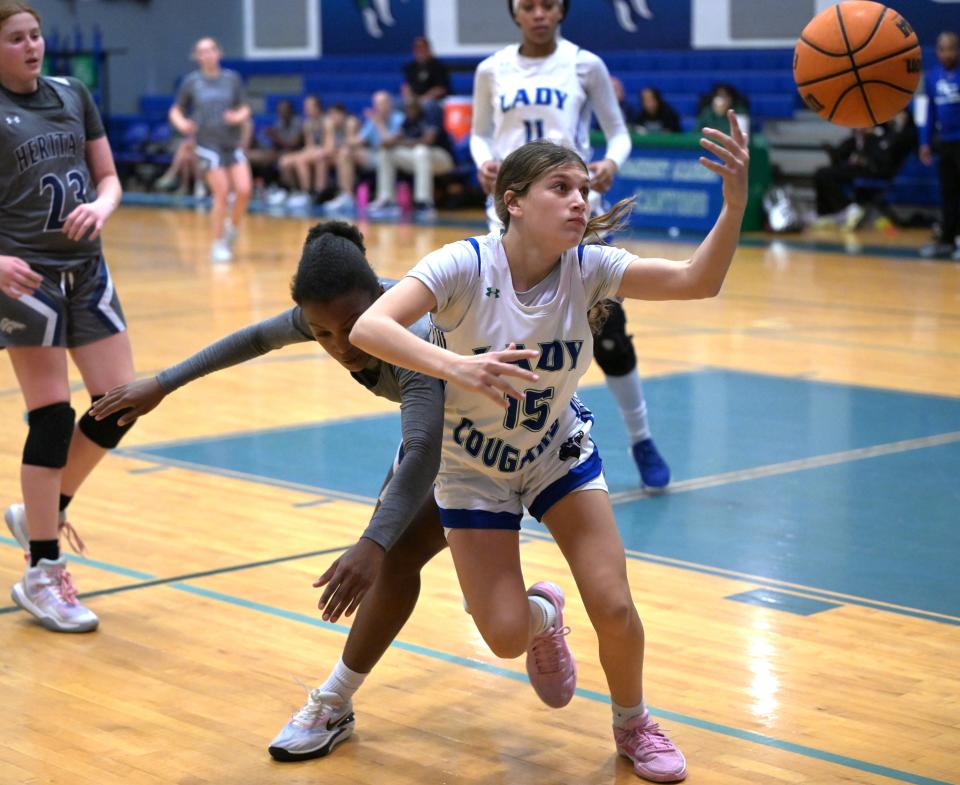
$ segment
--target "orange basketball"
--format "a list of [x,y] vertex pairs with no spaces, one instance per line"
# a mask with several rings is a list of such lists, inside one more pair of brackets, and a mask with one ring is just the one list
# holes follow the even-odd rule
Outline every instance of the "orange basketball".
[[825,10],[812,19],[803,31],[795,49],[794,76],[798,89],[806,105],[820,116],[834,123],[851,128],[864,128],[881,124],[892,118],[908,104],[917,88],[921,73],[921,51],[918,39],[911,25],[897,12],[879,3],[862,0],[848,0]]

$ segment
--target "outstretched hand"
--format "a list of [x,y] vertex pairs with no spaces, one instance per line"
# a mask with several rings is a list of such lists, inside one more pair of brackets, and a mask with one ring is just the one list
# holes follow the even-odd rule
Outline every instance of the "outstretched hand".
[[127,410],[118,420],[118,425],[123,426],[131,423],[139,417],[151,411],[162,401],[167,394],[153,376],[153,378],[136,380],[112,389],[91,407],[91,415],[98,421],[116,412]]
[[704,138],[699,141],[702,147],[719,158],[719,162],[705,156],[700,157],[699,161],[706,168],[720,176],[723,181],[723,193],[726,204],[733,208],[742,210],[746,207],[748,195],[748,178],[749,160],[748,137],[741,129],[735,112],[731,109],[726,113],[730,123],[730,135],[726,134],[716,129],[710,128],[703,128]]
[[324,621],[335,622],[343,615],[350,616],[357,608],[379,573],[385,554],[384,548],[372,540],[362,537],[359,541],[334,561],[330,566],[313,584],[316,589],[326,585],[318,603],[318,608],[323,612],[322,617]]

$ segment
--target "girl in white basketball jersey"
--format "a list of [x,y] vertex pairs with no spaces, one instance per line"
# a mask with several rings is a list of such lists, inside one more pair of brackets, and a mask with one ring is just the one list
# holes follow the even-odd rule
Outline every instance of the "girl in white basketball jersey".
[[[602,196],[611,186],[614,176],[631,152],[631,141],[607,69],[599,57],[557,36],[559,26],[568,9],[570,0],[508,0],[508,7],[522,34],[522,44],[504,47],[477,66],[470,147],[484,191],[491,193],[501,161],[521,145],[542,137],[575,150],[588,165],[590,173],[590,203],[593,213],[599,213]],[[630,337],[626,333],[625,313],[618,302],[608,304],[609,315],[593,346],[595,357],[620,408],[631,439],[632,453],[645,486],[659,490],[669,484],[670,473],[652,438],[642,385],[636,367],[636,357]],[[593,162],[589,137],[591,117],[595,113],[607,140],[605,158]],[[502,227],[491,199],[487,209],[491,231],[499,231]]]
[[[587,312],[606,298],[691,299],[717,295],[735,252],[747,196],[748,147],[731,111],[731,136],[706,128],[701,145],[720,159],[701,158],[703,165],[723,178],[725,203],[716,224],[688,262],[638,258],[623,249],[581,243],[585,233],[608,230],[624,212],[624,203],[588,222],[589,171],[577,153],[545,140],[527,144],[505,158],[493,190],[505,231],[449,245],[429,255],[357,320],[350,341],[371,355],[446,380],[444,439],[435,493],[462,590],[480,633],[496,655],[512,658],[527,650],[527,672],[536,691],[549,706],[563,706],[575,690],[575,667],[564,637],[562,590],[543,581],[525,591],[519,556],[519,530],[523,507],[546,524],[568,562],[599,640],[600,660],[610,687],[617,751],[633,760],[637,775],[661,783],[685,778],[685,759],[646,712],[642,680],[644,632],[631,596],[623,549],[604,482],[600,458],[590,434],[592,417],[574,393],[587,364],[592,341]],[[404,329],[428,312],[434,314],[434,340],[430,344]],[[526,350],[527,363],[506,364],[484,353],[510,346]],[[519,376],[524,388],[516,390],[504,375]]]

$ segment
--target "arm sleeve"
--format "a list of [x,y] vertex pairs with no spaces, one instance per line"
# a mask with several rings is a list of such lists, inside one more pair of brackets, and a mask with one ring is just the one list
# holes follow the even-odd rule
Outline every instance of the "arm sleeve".
[[82,82],[75,78],[69,76],[68,80],[71,85],[80,94],[83,107],[85,132],[86,140],[92,141],[107,135],[101,118],[94,101],[88,89]]
[[483,62],[477,69],[474,82],[474,93],[470,145],[470,152],[476,166],[479,167],[488,161],[494,159],[493,142],[494,127],[493,118],[493,71]]
[[595,55],[581,51],[583,59],[585,89],[604,135],[607,144],[605,157],[614,161],[619,169],[630,155],[632,148],[630,136],[616,98],[608,71],[604,63]]
[[389,550],[404,532],[432,489],[439,466],[443,429],[444,392],[442,383],[438,380],[406,369],[396,368],[401,388],[401,420],[403,457],[396,470],[386,483],[380,501],[367,528],[362,535]]
[[270,319],[243,328],[211,344],[185,360],[160,372],[156,378],[162,389],[168,393],[203,376],[244,362],[293,343],[314,341],[298,306]]
[[586,245],[583,251],[582,274],[587,297],[588,308],[603,300],[614,296],[619,289],[625,270],[637,257],[624,249],[614,247],[595,245]]
[[461,241],[446,246],[425,256],[407,275],[417,279],[427,287],[437,300],[437,309],[434,316],[434,321],[441,329],[448,330],[455,328],[462,320],[470,304],[475,286],[479,279],[479,260],[477,254],[469,241]]

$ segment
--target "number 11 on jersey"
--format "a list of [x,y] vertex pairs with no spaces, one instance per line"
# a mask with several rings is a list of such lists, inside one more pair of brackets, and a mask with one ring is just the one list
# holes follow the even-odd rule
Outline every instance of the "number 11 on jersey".
[[525,120],[524,124],[526,131],[526,141],[527,143],[541,139],[544,137],[544,131],[543,120],[534,120],[536,121]]

